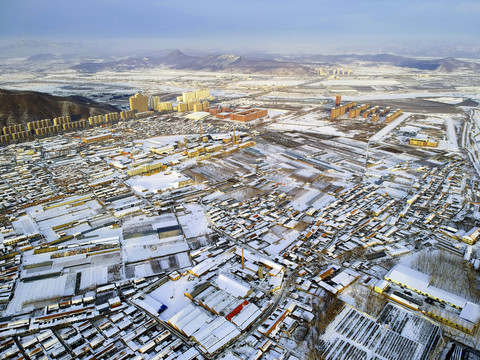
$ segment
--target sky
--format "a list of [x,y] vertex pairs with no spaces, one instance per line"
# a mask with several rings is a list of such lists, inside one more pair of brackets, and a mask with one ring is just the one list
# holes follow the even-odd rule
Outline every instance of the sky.
[[117,46],[126,46],[212,50],[227,50],[232,49],[276,51],[282,52],[297,51],[309,52],[326,50],[337,51],[384,49],[391,47],[440,46],[462,44],[478,44],[480,31],[480,0],[444,0],[346,0],[342,1],[306,0],[276,0],[272,1],[252,0],[191,0],[173,1],[151,0],[1,0],[0,23],[0,40],[4,43],[21,39],[40,39],[52,41],[74,41],[89,44],[113,44]]

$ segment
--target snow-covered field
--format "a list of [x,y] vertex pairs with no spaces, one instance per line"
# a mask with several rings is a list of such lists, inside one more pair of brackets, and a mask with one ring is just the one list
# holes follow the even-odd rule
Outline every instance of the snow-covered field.
[[341,79],[333,79],[329,80],[321,81],[317,83],[309,84],[312,86],[320,84],[326,86],[388,86],[401,85],[398,81],[390,79],[382,79],[374,78],[368,79],[346,78]]
[[438,102],[447,104],[456,105],[462,103],[465,99],[461,97],[439,97],[437,98],[428,98],[424,100],[426,100],[434,102]]

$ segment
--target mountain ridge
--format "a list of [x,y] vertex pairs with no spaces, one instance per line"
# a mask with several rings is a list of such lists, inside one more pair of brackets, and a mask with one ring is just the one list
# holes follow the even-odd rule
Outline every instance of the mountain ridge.
[[0,89],[0,127],[16,124],[21,124],[26,125],[28,121],[32,121],[69,115],[74,120],[91,116],[104,114],[110,112],[119,111],[116,107],[105,104],[101,104],[81,96],[75,96],[63,97],[51,95],[46,93],[31,91],[13,91]]
[[187,55],[179,50],[175,50],[166,55],[150,57],[128,57],[111,61],[94,61],[82,62],[71,67],[80,73],[95,73],[102,70],[123,71],[141,68],[150,68],[162,66],[172,69],[230,72],[241,72],[249,74],[294,75],[308,75],[313,73],[312,68],[316,66],[347,66],[354,63],[366,63],[366,65],[374,66],[380,64],[413,69],[443,72],[451,72],[459,70],[465,70],[476,71],[480,70],[480,64],[476,62],[459,60],[452,57],[433,59],[421,59],[384,53],[380,54],[365,54],[361,55],[355,54],[331,55],[301,55],[276,58],[248,58],[242,55],[230,54],[214,54],[202,56]]
[[242,56],[231,54],[196,56],[187,55],[179,50],[174,50],[170,54],[159,57],[130,57],[114,61],[100,62],[85,62],[72,66],[75,71],[86,73],[93,73],[104,70],[122,71],[140,68],[147,68],[163,66],[173,69],[197,70],[208,71],[241,71],[247,73],[263,73],[279,75],[306,75],[312,72],[309,68],[300,63],[274,60],[256,59],[248,59]]

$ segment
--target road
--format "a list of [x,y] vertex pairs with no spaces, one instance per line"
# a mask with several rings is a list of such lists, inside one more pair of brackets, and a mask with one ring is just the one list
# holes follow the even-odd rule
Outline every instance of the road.
[[398,126],[412,114],[408,113],[404,113],[381,129],[381,130],[372,136],[369,141],[380,142],[394,129]]
[[447,126],[448,141],[451,146],[448,148],[451,150],[457,152],[459,151],[458,143],[457,142],[457,137],[454,126],[453,121],[451,118],[445,118],[446,128]]

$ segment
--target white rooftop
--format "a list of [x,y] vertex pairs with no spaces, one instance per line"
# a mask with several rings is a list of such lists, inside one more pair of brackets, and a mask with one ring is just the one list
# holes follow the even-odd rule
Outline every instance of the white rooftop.
[[208,112],[201,111],[199,112],[195,112],[187,115],[186,117],[187,119],[196,120],[200,120],[210,115],[210,113]]
[[250,288],[236,280],[222,274],[220,274],[215,282],[219,287],[232,295],[236,297],[246,297],[250,290]]
[[417,291],[422,292],[442,300],[453,305],[463,308],[466,304],[468,300],[444,290],[429,285],[429,275],[423,273],[401,264],[399,264],[391,269],[385,276],[385,280],[394,281],[403,284]]

